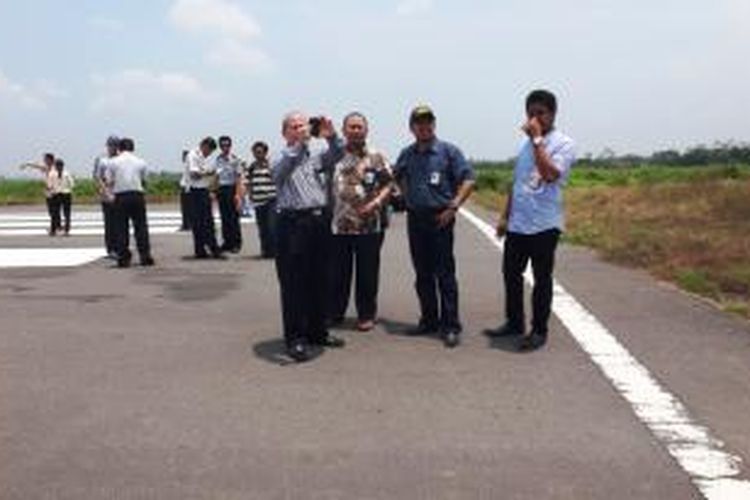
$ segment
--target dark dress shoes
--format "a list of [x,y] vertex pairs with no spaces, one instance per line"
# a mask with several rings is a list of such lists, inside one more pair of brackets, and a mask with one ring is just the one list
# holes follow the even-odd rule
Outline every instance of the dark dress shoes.
[[547,333],[533,332],[529,335],[522,338],[518,346],[518,350],[522,352],[527,352],[537,350],[544,346],[547,341]]

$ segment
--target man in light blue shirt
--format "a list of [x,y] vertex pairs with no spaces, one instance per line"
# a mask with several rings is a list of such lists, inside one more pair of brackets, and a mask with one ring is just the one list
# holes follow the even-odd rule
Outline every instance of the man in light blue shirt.
[[242,244],[242,238],[239,211],[241,199],[241,176],[244,162],[231,151],[232,141],[229,136],[221,136],[218,141],[220,152],[215,161],[218,183],[218,198],[221,220],[222,243],[221,250],[236,253],[240,251]]
[[277,188],[278,215],[276,265],[280,286],[284,336],[288,355],[297,362],[304,362],[310,359],[312,347],[342,348],[345,342],[327,332],[325,321],[327,297],[321,290],[326,290],[330,238],[331,234],[329,206],[330,174],[334,166],[344,155],[343,141],[338,138],[331,120],[325,117],[310,117],[297,111],[287,114],[282,121],[282,132],[286,145],[275,157],[272,163],[272,176]]
[[[526,100],[527,121],[522,128],[527,136],[522,145],[516,163],[512,190],[505,212],[498,225],[498,235],[502,236],[507,231],[504,248],[503,270],[505,286],[507,322],[497,329],[485,331],[492,336],[523,336],[519,345],[519,350],[536,350],[547,342],[548,324],[552,303],[554,256],[559,237],[564,228],[564,222],[562,190],[575,159],[574,141],[554,128],[557,107],[555,95],[545,90],[535,90],[529,94]],[[523,273],[530,260],[534,276],[532,329],[530,335],[524,337],[525,326],[523,296]]]

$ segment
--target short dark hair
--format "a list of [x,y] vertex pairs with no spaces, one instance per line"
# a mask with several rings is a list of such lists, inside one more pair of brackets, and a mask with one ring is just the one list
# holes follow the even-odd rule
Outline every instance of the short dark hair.
[[49,160],[54,162],[55,158],[55,155],[52,153],[44,153],[43,157],[45,160]]
[[212,151],[216,149],[217,148],[217,144],[214,138],[212,137],[205,137],[200,143],[201,146],[205,146],[206,147]]
[[219,145],[228,143],[230,145],[232,144],[232,140],[230,136],[224,135],[222,136],[220,136],[218,140]]
[[349,113],[344,117],[342,124],[345,126],[348,122],[351,119],[355,118],[359,118],[363,120],[366,126],[370,126],[368,120],[364,114],[358,111],[354,111]]
[[121,151],[132,152],[135,150],[135,144],[133,139],[131,138],[126,138],[128,137],[120,139],[119,144],[119,148]]
[[64,168],[65,164],[63,160],[58,158],[54,162],[55,167],[59,169],[60,170]]
[[263,153],[267,153],[269,149],[268,145],[265,142],[261,141],[256,141],[252,146],[252,150],[254,151],[259,148],[263,149]]
[[539,104],[545,107],[554,114],[557,112],[557,100],[554,94],[548,90],[538,89],[529,93],[526,99],[526,109],[528,110],[532,104]]

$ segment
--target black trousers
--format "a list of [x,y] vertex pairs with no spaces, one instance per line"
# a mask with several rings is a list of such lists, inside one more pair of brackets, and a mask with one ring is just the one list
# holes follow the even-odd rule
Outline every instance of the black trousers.
[[112,254],[116,253],[116,227],[114,202],[102,202],[101,204],[104,227],[104,237],[105,247],[108,254]]
[[[436,219],[438,211],[410,211],[408,215],[408,234],[411,257],[416,276],[415,286],[420,303],[421,315],[420,324],[430,327],[438,327],[443,331],[462,331],[458,310],[459,299],[455,260],[453,251],[454,241],[454,222],[444,227],[439,227]],[[438,305],[438,292],[440,300]]]
[[151,257],[145,197],[143,193],[135,191],[116,194],[113,206],[114,210],[116,233],[116,251],[119,261],[130,261],[132,254],[129,248],[130,222],[132,222],[138,251],[141,261]]
[[276,204],[275,200],[270,200],[262,204],[257,205],[254,207],[258,232],[260,241],[261,256],[265,258],[271,258],[275,257],[276,251],[276,238],[275,231],[277,215],[276,212]]
[[[69,192],[65,194],[56,194],[51,197],[49,209],[51,217],[51,232],[55,233],[60,230],[64,230],[65,233],[68,233],[70,229],[71,216],[72,196]],[[64,227],[62,222],[64,216]]]
[[54,195],[45,197],[46,205],[50,219],[50,226],[49,230],[50,234],[54,234],[57,230],[57,226],[60,224],[56,224],[54,212],[55,212],[55,208]]
[[281,290],[281,300],[284,336],[287,346],[297,342],[313,342],[325,339],[328,335],[325,326],[327,300],[326,299],[327,267],[328,252],[330,244],[330,218],[321,210],[313,211],[283,211],[278,216],[276,267]]
[[192,227],[192,212],[189,193],[185,188],[181,188],[180,193],[181,222],[181,230],[190,230]]
[[194,246],[194,252],[196,256],[207,256],[207,251],[213,254],[219,254],[220,250],[217,244],[215,234],[215,229],[210,196],[208,189],[198,189],[192,188],[190,191],[190,200],[192,220],[192,230]]
[[218,193],[219,206],[221,218],[222,248],[227,250],[240,249],[242,245],[242,239],[239,213],[234,201],[236,191],[234,186],[220,186]]
[[505,287],[506,315],[509,325],[521,332],[525,330],[525,325],[523,287],[523,273],[530,260],[534,278],[534,285],[532,295],[532,307],[533,311],[532,330],[540,334],[546,334],[548,330],[548,321],[550,316],[553,292],[553,282],[552,277],[555,253],[560,234],[559,230],[554,229],[531,235],[527,235],[516,233],[508,233],[505,240],[503,262],[503,271]]
[[375,319],[377,312],[377,297],[379,285],[380,254],[384,236],[383,232],[359,235],[334,235],[331,239],[330,262],[330,297],[331,303],[329,313],[330,319],[339,319],[345,316],[351,293],[351,287],[354,269],[356,269],[355,301],[358,319],[362,321]]

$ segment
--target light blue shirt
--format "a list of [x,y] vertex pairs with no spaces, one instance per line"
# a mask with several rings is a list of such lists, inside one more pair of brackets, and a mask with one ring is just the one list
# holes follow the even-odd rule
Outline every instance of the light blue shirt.
[[328,140],[312,139],[307,143],[284,148],[277,154],[272,162],[272,175],[277,188],[277,202],[279,210],[296,210],[327,207],[329,200],[330,176],[334,165],[344,156],[344,146],[342,140],[334,137]]
[[530,235],[553,229],[564,230],[563,196],[562,189],[576,158],[574,141],[556,129],[544,136],[543,147],[560,173],[558,180],[546,183],[539,174],[535,161],[532,142],[528,138],[523,141],[515,166],[510,215],[508,226],[508,232]]
[[227,157],[220,155],[217,156],[215,160],[215,166],[218,177],[219,186],[234,186],[240,177],[243,166],[243,161],[231,152]]

